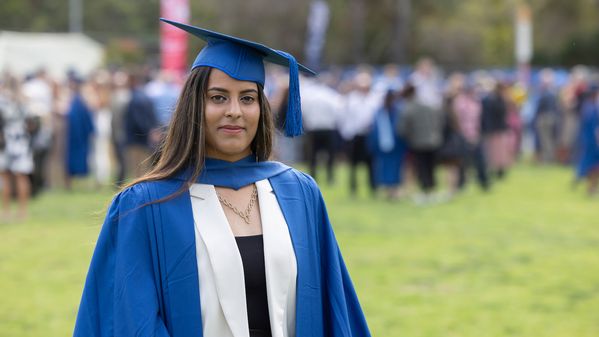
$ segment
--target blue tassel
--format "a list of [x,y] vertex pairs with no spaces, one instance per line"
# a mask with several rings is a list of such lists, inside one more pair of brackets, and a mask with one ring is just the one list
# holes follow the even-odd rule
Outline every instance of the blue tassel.
[[288,53],[282,52],[289,60],[289,87],[288,104],[285,122],[285,135],[288,137],[292,137],[299,136],[303,134],[301,103],[299,80],[299,74],[298,64],[294,57]]

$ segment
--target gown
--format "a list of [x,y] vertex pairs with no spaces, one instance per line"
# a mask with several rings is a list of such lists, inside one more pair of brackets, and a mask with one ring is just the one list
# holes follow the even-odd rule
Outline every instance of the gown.
[[596,102],[589,101],[585,103],[582,109],[581,126],[579,132],[579,152],[580,152],[576,170],[577,179],[581,179],[588,176],[591,172],[599,167],[599,109]]
[[402,182],[402,168],[407,150],[406,142],[397,134],[396,126],[400,117],[399,110],[394,108],[390,113],[382,107],[377,113],[368,139],[369,147],[373,156],[373,161],[374,179],[377,186],[391,187],[400,185]]
[[[173,198],[159,203],[151,202],[178,192],[191,173],[187,170],[169,179],[137,184],[121,192],[114,198],[99,236],[85,284],[74,331],[75,337],[114,336],[199,337],[203,336],[194,226],[190,195],[187,190]],[[277,162],[257,162],[250,156],[234,163],[207,159],[198,182],[236,189],[267,178],[286,221],[297,263],[295,319],[295,336],[360,337],[370,336],[365,318],[330,224],[322,196],[314,180],[307,175]]]
[[84,176],[89,173],[88,160],[91,137],[94,131],[94,126],[92,118],[92,113],[83,100],[81,94],[76,94],[71,103],[67,116],[68,124],[66,154],[66,166],[68,174],[72,176]]

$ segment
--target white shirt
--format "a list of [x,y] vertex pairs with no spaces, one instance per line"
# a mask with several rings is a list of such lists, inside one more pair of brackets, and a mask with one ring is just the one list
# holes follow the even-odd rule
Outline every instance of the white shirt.
[[33,115],[42,117],[43,118],[47,118],[51,113],[53,106],[53,96],[52,89],[49,83],[44,80],[38,78],[34,78],[24,83],[22,87],[22,92],[25,98],[26,109]]
[[430,107],[434,109],[440,109],[442,106],[442,96],[439,83],[439,80],[437,76],[433,74],[433,75],[426,76],[418,72],[414,72],[411,77],[411,81],[416,89],[416,99],[421,103]]
[[356,90],[348,93],[345,99],[344,110],[345,114],[341,117],[339,130],[342,136],[346,140],[350,140],[359,135],[365,135],[369,130],[373,122],[374,117],[377,111],[382,105],[384,92],[378,91],[371,91],[367,93],[361,92]]
[[300,92],[301,98],[303,123],[306,130],[310,131],[315,130],[335,130],[337,127],[337,122],[341,114],[343,105],[342,96],[334,90],[325,85],[319,83],[306,81],[302,83]]

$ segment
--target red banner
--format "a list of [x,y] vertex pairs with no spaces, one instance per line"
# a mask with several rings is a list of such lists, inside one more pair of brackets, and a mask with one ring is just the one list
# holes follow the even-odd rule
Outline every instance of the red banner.
[[[181,74],[187,70],[187,52],[188,34],[184,31],[166,23],[160,23],[161,68],[161,70],[170,71]],[[189,19],[189,4],[188,0],[161,0],[161,17],[171,20],[183,23],[188,23]]]

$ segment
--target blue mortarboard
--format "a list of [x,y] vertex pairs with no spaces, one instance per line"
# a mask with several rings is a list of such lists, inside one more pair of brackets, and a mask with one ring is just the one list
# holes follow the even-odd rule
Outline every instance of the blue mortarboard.
[[207,45],[198,54],[191,69],[202,66],[207,66],[219,69],[235,79],[255,82],[264,86],[265,80],[264,61],[284,66],[289,68],[289,95],[285,126],[285,134],[289,137],[302,135],[302,122],[298,70],[312,75],[316,73],[297,62],[291,54],[281,51],[272,49],[262,44],[196,27],[160,18],[160,20],[186,31],[206,41]]

